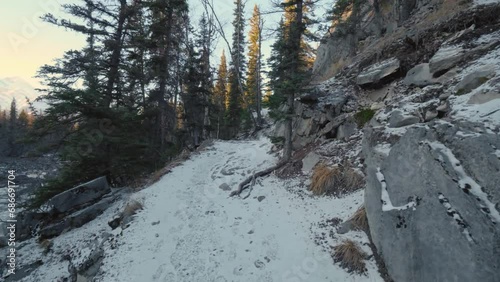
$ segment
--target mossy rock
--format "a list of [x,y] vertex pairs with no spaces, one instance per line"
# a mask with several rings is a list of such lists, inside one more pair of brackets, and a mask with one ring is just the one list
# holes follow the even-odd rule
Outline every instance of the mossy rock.
[[375,114],[375,111],[371,109],[363,109],[361,110],[355,114],[355,120],[359,128],[361,128],[368,122],[372,119]]

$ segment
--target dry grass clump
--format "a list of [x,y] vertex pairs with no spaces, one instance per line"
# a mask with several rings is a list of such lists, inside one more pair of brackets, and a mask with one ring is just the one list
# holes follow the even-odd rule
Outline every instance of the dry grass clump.
[[336,183],[336,179],[337,179],[340,173],[338,168],[330,169],[326,164],[322,163],[317,165],[314,169],[310,189],[315,195],[322,195],[333,189]]
[[129,200],[125,206],[123,211],[122,214],[122,218],[126,218],[136,214],[138,211],[143,209],[144,205],[144,204],[142,201],[133,199],[134,200]]
[[364,178],[349,165],[347,164],[330,168],[325,163],[320,163],[314,169],[310,189],[315,195],[325,195],[323,194],[338,196],[356,191],[364,185]]
[[335,263],[339,263],[342,268],[346,269],[349,273],[354,272],[361,274],[366,273],[366,266],[364,261],[367,255],[354,241],[350,240],[346,240],[333,248],[333,256]]
[[360,207],[354,214],[351,218],[350,220],[352,223],[352,224],[356,229],[364,231],[367,231],[369,227],[366,213],[366,209],[364,207]]
[[51,240],[47,239],[42,239],[44,240],[39,241],[39,245],[42,249],[43,250],[43,254],[47,254],[51,251],[53,246],[53,242]]

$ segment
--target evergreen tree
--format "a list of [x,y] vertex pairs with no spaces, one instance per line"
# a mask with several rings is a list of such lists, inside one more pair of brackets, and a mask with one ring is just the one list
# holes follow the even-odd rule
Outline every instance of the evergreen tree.
[[156,83],[156,88],[151,94],[151,99],[157,103],[159,110],[157,120],[157,133],[160,145],[162,151],[166,149],[167,132],[175,127],[175,109],[168,104],[167,100],[172,98],[172,92],[167,90],[172,86],[172,81],[175,77],[172,74],[173,62],[176,62],[175,57],[179,55],[176,52],[180,47],[181,40],[174,40],[174,33],[184,31],[184,23],[185,15],[188,11],[188,6],[186,0],[154,0],[149,6],[152,14],[151,23],[151,37],[150,41],[153,53],[151,61],[153,72],[153,79]]
[[29,120],[31,119],[29,114],[25,111],[27,110],[22,109],[20,113],[19,112],[18,121],[18,125],[23,129],[24,129],[28,128],[31,124],[32,122]]
[[1,108],[0,106],[0,129],[3,129],[5,127],[6,119],[6,117],[4,120],[3,113],[4,112]]
[[0,112],[0,124],[5,128],[7,124],[8,119],[7,115],[7,111],[5,110],[1,111]]
[[18,129],[17,118],[17,107],[16,100],[14,97],[11,102],[9,116],[8,135],[7,140],[8,146],[10,149],[10,153],[8,154],[14,154],[15,152],[15,141],[17,138]]
[[308,74],[308,65],[302,44],[306,28],[306,23],[304,20],[304,0],[286,0],[282,5],[285,11],[285,20],[281,21],[276,42],[273,45],[272,55],[270,59],[271,67],[270,77],[272,81],[270,85],[274,93],[270,103],[276,109],[280,105],[286,101],[286,111],[274,115],[284,119],[285,125],[285,143],[283,159],[285,161],[290,160],[293,151],[292,144],[292,127],[294,111],[294,103],[295,97],[301,90],[307,82]]
[[[302,4],[302,21],[304,29],[300,44],[301,48],[301,61],[303,62],[303,66],[306,70],[311,69],[314,63],[315,58],[316,54],[315,50],[308,41],[310,39],[316,39],[312,32],[306,27],[316,22],[311,18],[314,4],[313,0],[304,0]],[[296,17],[295,6],[294,7],[295,0],[285,0],[283,4],[284,8],[284,17],[285,19],[284,24],[287,28],[286,27],[287,33]]]
[[268,96],[268,103],[270,110],[270,116],[278,121],[283,118],[282,114],[278,110],[280,106],[286,102],[286,96],[282,88],[285,79],[286,69],[286,31],[287,27],[285,25],[283,18],[282,18],[276,31],[275,41],[271,47],[271,53],[269,59],[269,64],[270,70],[268,74],[269,78],[269,86],[273,93]]
[[205,139],[209,137],[208,134],[211,131],[209,119],[210,110],[212,107],[210,98],[212,95],[212,79],[209,60],[210,56],[212,41],[212,32],[208,24],[208,19],[205,14],[201,20],[199,26],[199,32],[194,43],[189,44],[186,74],[183,80],[185,84],[182,100],[184,104],[185,118],[185,124],[192,139],[192,144],[196,147]]
[[244,53],[245,49],[244,30],[245,21],[244,16],[244,3],[240,0],[235,0],[234,5],[235,3],[234,18],[233,23],[234,31],[232,39],[232,50],[229,77],[229,98],[226,122],[228,127],[229,135],[234,136],[238,131],[240,126],[241,120],[243,96],[244,95],[243,74],[245,70],[245,57]]
[[223,50],[220,60],[219,68],[218,68],[216,81],[213,93],[213,102],[215,106],[216,124],[216,138],[221,138],[221,131],[224,131],[223,124],[224,114],[228,107],[229,102],[228,91],[228,78],[227,63],[225,53]]
[[262,67],[261,60],[262,25],[263,25],[258,5],[255,4],[252,17],[250,20],[249,45],[247,81],[246,83],[247,89],[246,95],[247,107],[255,109],[257,116],[257,121],[260,123],[262,119],[261,114],[262,91],[261,86],[262,82],[261,75],[261,71]]
[[170,156],[175,140],[173,129],[175,110],[168,103],[176,83],[172,79],[175,65],[171,63],[179,55],[180,45],[184,42],[177,39],[176,34],[184,33],[184,26],[187,15],[187,5],[185,0],[171,0],[131,1],[119,0],[105,1],[83,0],[81,4],[71,4],[62,6],[73,20],[59,19],[49,14],[43,18],[51,23],[87,36],[87,45],[81,50],[68,51],[53,65],[42,66],[38,74],[47,85],[43,98],[49,105],[45,115],[36,124],[34,133],[44,135],[60,132],[63,138],[59,142],[62,158],[68,162],[60,177],[41,190],[38,198],[40,201],[76,184],[104,174],[109,176],[115,186],[129,184],[144,173],[164,165],[164,161]]
[[17,102],[15,98],[13,98],[11,102],[10,109],[10,117],[9,122],[10,120],[10,125],[11,127],[15,127],[17,122],[17,115],[18,117],[17,110]]

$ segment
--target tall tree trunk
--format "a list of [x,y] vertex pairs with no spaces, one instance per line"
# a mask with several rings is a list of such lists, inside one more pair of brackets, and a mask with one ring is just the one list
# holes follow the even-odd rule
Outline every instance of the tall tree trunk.
[[[300,56],[301,40],[303,29],[302,25],[303,15],[303,0],[296,0],[295,15],[295,19],[293,23],[290,28],[289,43],[290,41],[289,47],[292,52],[292,60],[291,69],[288,75],[292,75],[299,73],[300,63]],[[292,140],[293,134],[292,130],[293,130],[294,103],[295,97],[295,89],[291,89],[287,96],[287,104],[288,108],[286,117],[285,122],[285,137],[284,156],[283,154],[284,161],[289,161],[291,158],[293,150]]]
[[162,152],[164,151],[166,142],[167,128],[167,118],[168,104],[166,99],[167,93],[166,89],[169,76],[169,59],[172,28],[173,14],[173,9],[169,3],[167,13],[165,16],[167,20],[166,26],[163,33],[164,41],[164,45],[162,51],[162,60],[163,62],[160,66],[159,96],[158,98],[159,108],[160,121],[159,125],[160,139],[160,148]]
[[261,70],[262,66],[262,37],[263,21],[261,17],[259,15],[259,29],[258,50],[257,75],[257,85],[256,102],[257,120],[257,124],[259,127],[262,123],[262,108],[261,104],[262,100]]

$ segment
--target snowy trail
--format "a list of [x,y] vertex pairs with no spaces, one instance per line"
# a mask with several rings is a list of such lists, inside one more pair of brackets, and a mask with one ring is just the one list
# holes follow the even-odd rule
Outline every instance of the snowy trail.
[[[229,192],[219,188],[219,184],[226,183],[233,188],[247,175],[253,171],[273,164],[274,158],[267,154],[270,145],[263,141],[245,142],[221,142],[175,169],[156,184],[142,192],[145,202],[145,210],[138,214],[132,225],[124,231],[122,242],[116,250],[109,252],[104,260],[102,281],[382,281],[373,267],[369,267],[369,276],[351,275],[334,265],[328,253],[314,243],[310,229],[312,222],[318,221],[328,213],[329,218],[334,217],[331,213],[345,208],[345,216],[360,204],[352,202],[352,208],[342,204],[327,211],[323,208],[335,204],[335,200],[302,200],[284,189],[283,183],[272,177],[262,180],[262,185],[256,184],[252,196],[246,200],[228,197]],[[260,203],[257,199],[258,195],[266,197]]]
[[101,268],[93,281],[110,282],[156,282],[210,282],[239,281],[243,282],[278,281],[296,282],[301,281],[382,281],[373,260],[366,261],[368,271],[366,275],[350,274],[333,263],[329,248],[347,238],[357,241],[367,254],[371,254],[369,247],[363,244],[369,241],[363,232],[350,232],[342,236],[326,221],[336,217],[346,221],[363,202],[363,190],[341,199],[326,197],[312,197],[298,179],[281,180],[272,175],[257,181],[250,198],[228,198],[230,192],[218,187],[225,183],[234,190],[238,183],[255,171],[273,165],[276,160],[269,152],[271,145],[267,139],[255,141],[239,141],[219,142],[196,155],[171,171],[155,184],[132,196],[144,200],[144,209],[136,215],[128,228],[111,230],[107,223],[123,208],[123,203],[116,203],[92,222],[54,238],[52,251],[47,255],[42,255],[36,239],[28,240],[19,251],[19,260],[24,268],[43,260],[42,265],[20,281],[26,282],[43,281],[63,281],[60,277],[68,277],[69,261],[60,257],[70,258],[73,265],[81,265],[92,253],[91,249],[98,245],[111,235],[103,244],[104,253]]

